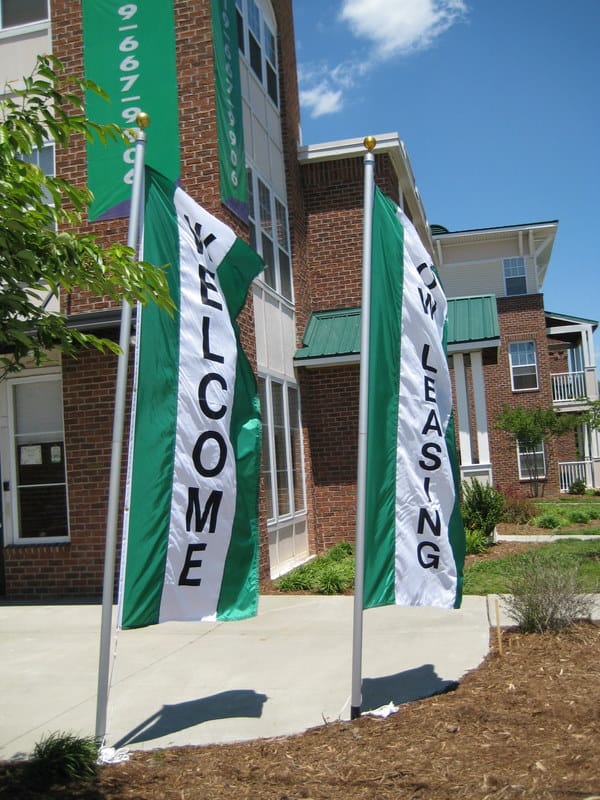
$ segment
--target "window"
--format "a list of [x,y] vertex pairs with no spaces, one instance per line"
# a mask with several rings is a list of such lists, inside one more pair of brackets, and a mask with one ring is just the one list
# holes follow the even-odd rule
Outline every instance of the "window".
[[261,377],[258,382],[263,424],[263,446],[262,473],[265,489],[268,520],[274,520],[305,512],[305,492],[304,488],[300,414],[298,388],[286,382]]
[[277,198],[264,181],[256,175],[252,169],[248,169],[249,224],[250,232],[250,243],[264,259],[265,265],[263,276],[265,283],[289,301],[293,299],[289,233],[287,211],[285,204]]
[[238,27],[238,43],[241,54],[248,62],[252,71],[275,106],[279,106],[277,49],[276,36],[273,23],[266,18],[272,13],[261,7],[262,3],[255,0],[236,0],[236,8]]
[[521,295],[527,293],[525,262],[524,257],[515,257],[513,258],[507,258],[503,260],[506,292],[507,296]]
[[527,341],[523,342],[514,342],[509,345],[509,353],[511,372],[512,387],[513,391],[537,390],[538,386],[537,363],[535,345],[534,341]]
[[12,452],[12,464],[10,485],[13,513],[14,542],[25,542],[65,540],[68,536],[68,513],[62,405],[62,388],[59,376],[44,376],[35,378],[15,379],[9,383],[9,394]]
[[544,444],[541,440],[534,448],[528,450],[523,447],[519,441],[517,448],[519,468],[519,478],[534,480],[546,477]]
[[44,21],[48,19],[48,4],[47,0],[0,0],[0,8],[1,22],[0,26],[2,29],[25,25],[31,23]]
[[[44,174],[48,176],[55,176],[55,150],[54,143],[47,143],[40,148],[36,148],[29,154],[19,154],[19,158],[23,161],[27,163],[33,164],[41,169]],[[52,196],[44,186],[44,196],[47,204],[53,204]]]

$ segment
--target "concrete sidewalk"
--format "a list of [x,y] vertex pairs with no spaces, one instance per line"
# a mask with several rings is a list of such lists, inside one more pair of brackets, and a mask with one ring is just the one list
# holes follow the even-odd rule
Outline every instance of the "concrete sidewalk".
[[[349,718],[350,701],[353,597],[346,596],[263,596],[257,618],[237,623],[171,623],[117,633],[109,702],[107,745],[146,749],[176,745],[217,743],[298,733],[328,721]],[[0,759],[27,755],[43,736],[58,730],[85,735],[94,733],[101,607],[94,605],[0,605],[0,682],[3,690],[0,708]],[[490,621],[485,597],[465,597],[461,610],[385,607],[364,612],[363,711],[430,695],[440,691],[480,664],[488,651]]]

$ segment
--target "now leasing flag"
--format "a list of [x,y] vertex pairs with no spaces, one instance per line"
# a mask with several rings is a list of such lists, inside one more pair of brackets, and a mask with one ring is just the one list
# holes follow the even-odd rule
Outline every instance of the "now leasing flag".
[[168,264],[167,276],[177,312],[171,317],[152,303],[142,308],[137,331],[136,377],[120,585],[119,622],[126,629],[171,620],[240,619],[255,614],[258,600],[258,533],[257,510],[261,441],[261,425],[255,378],[241,347],[235,320],[244,303],[250,282],[264,268],[261,259],[249,246],[162,175],[147,168],[143,258],[155,264]]
[[457,463],[455,453],[451,387],[445,351],[447,302],[429,257],[412,223],[401,210],[375,187],[372,235],[368,424],[365,506],[365,559],[364,608],[387,604],[459,607],[461,599],[464,552],[464,531],[459,508]]

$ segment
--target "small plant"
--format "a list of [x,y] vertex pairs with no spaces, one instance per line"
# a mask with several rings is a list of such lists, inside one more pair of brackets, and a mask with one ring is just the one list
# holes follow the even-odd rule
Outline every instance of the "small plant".
[[98,767],[98,745],[94,736],[82,737],[62,732],[54,732],[43,738],[35,745],[31,758],[27,766],[28,777],[33,784],[45,787],[56,784],[65,784],[77,781],[90,781],[96,776]]
[[528,524],[536,514],[536,509],[534,503],[530,498],[520,497],[516,496],[504,496],[504,509],[502,518],[502,522],[517,524]]
[[465,529],[466,549],[466,555],[472,555],[479,554],[485,551],[490,544],[490,539],[481,530],[473,529]]
[[548,511],[532,519],[532,524],[538,527],[546,529],[558,529],[561,525],[561,519],[559,515]]
[[502,519],[504,504],[504,497],[497,489],[490,485],[484,484],[474,478],[470,481],[464,482],[462,487],[463,501],[461,508],[465,527],[482,531],[487,538],[491,536],[497,523]]
[[341,542],[332,547],[328,552],[316,559],[289,572],[277,581],[277,588],[281,591],[286,592],[309,591],[325,595],[340,594],[352,589],[354,582],[355,566],[352,545],[346,542]]
[[592,595],[584,593],[591,590],[581,578],[577,563],[534,551],[526,554],[515,562],[508,577],[507,586],[509,594],[503,601],[508,615],[518,626],[522,632],[558,631],[574,623],[578,618],[590,618],[593,600]]
[[587,524],[592,518],[587,510],[571,509],[567,514],[567,518],[568,522],[573,523]]
[[568,489],[568,493],[572,495],[584,495],[586,492],[586,484],[584,480],[580,479],[575,479],[571,484]]

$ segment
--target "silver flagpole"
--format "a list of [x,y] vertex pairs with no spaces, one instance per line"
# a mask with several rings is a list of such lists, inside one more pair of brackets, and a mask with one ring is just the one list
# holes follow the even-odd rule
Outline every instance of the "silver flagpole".
[[[95,736],[100,745],[105,744],[110,664],[110,651],[117,535],[123,438],[132,311],[131,306],[125,299],[122,304],[120,327],[120,354],[118,358],[115,398],[106,534],[100,643]],[[143,195],[144,162],[146,139],[145,129],[150,121],[148,115],[142,112],[135,118],[139,127],[136,132],[134,167],[127,246],[134,250],[137,257]]]
[[364,139],[364,145],[367,150],[364,157],[364,199],[361,322],[359,416],[356,529],[355,558],[355,577],[353,623],[352,683],[351,700],[351,720],[360,717],[362,700],[362,661],[365,537],[365,506],[367,447],[370,313],[372,220],[374,192],[375,137],[369,136]]

